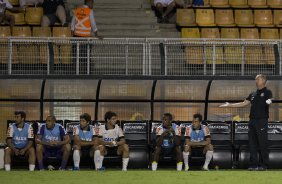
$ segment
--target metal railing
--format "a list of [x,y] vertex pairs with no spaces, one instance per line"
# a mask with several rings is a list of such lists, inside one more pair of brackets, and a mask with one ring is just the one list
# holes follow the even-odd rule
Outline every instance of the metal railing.
[[105,39],[101,40],[89,38],[33,38],[35,37],[27,38],[9,37],[0,39],[0,74],[17,75],[43,75],[148,75],[169,75],[173,76],[194,75],[253,75],[259,73],[263,73],[269,75],[282,75],[281,50],[281,42],[278,40],[238,40],[216,39]]

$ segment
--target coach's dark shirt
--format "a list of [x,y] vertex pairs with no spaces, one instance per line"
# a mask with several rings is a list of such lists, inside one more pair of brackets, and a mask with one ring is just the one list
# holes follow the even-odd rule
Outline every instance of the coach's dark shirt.
[[52,14],[56,12],[58,6],[61,5],[64,7],[64,3],[63,0],[44,0],[43,4],[42,5],[44,13],[45,14]]
[[258,119],[269,118],[269,106],[266,102],[266,100],[271,99],[272,99],[272,92],[268,89],[265,86],[263,89],[259,90],[259,89],[251,93],[246,99],[247,100],[251,102],[250,119]]

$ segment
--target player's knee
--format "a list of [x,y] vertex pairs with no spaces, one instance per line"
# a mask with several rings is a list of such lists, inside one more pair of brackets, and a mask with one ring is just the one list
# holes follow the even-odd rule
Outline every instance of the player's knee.
[[69,152],[71,151],[71,147],[70,144],[65,144],[67,145],[64,145],[63,149],[64,147],[64,151]]
[[160,146],[156,146],[155,149],[155,153],[159,154],[161,151],[161,147]]
[[34,156],[35,154],[35,149],[32,147],[28,149],[28,153],[30,156]]
[[48,17],[44,15],[41,20],[41,26],[44,27],[48,27],[50,25],[50,21]]
[[39,144],[37,144],[36,147],[36,152],[39,153],[43,152],[43,146]]
[[74,145],[73,148],[73,150],[81,150],[81,147],[77,145]]
[[99,149],[101,153],[105,152],[105,146],[101,145],[98,147],[98,151]]
[[129,146],[126,144],[124,144],[123,147],[123,151],[125,152],[129,152]]
[[7,147],[6,147],[4,151],[4,154],[7,155],[11,155],[12,153],[12,152],[11,148]]
[[207,151],[213,151],[213,146],[214,145],[211,144],[207,145]]
[[189,152],[191,149],[189,145],[184,145],[183,151],[185,152]]
[[164,6],[160,3],[157,3],[155,7],[158,9],[162,9],[163,7]]

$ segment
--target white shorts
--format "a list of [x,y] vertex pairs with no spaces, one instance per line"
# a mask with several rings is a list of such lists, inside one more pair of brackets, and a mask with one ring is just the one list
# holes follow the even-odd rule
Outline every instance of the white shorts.
[[157,3],[158,3],[162,4],[165,8],[166,7],[171,4],[174,0],[154,0],[154,4],[156,7]]

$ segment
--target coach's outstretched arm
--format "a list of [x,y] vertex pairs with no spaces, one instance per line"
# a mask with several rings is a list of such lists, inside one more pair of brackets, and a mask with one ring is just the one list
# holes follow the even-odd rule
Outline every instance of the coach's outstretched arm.
[[231,104],[227,102],[226,103],[219,106],[219,107],[223,108],[224,107],[239,108],[245,107],[249,105],[250,103],[250,101],[246,100],[242,101],[244,102],[235,103]]

